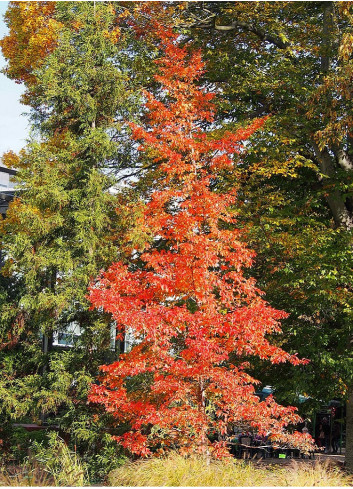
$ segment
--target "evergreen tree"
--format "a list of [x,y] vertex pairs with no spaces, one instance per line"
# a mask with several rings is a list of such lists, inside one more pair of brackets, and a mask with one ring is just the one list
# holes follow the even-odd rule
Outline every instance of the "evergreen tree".
[[[0,396],[0,409],[15,419],[26,414],[35,420],[44,415],[73,433],[76,441],[84,440],[92,444],[95,423],[86,406],[87,387],[94,378],[99,364],[117,353],[111,352],[110,318],[103,312],[91,310],[86,297],[89,280],[118,257],[119,215],[119,199],[113,190],[116,180],[112,168],[123,164],[121,138],[124,134],[121,121],[134,111],[137,95],[129,76],[129,52],[127,41],[117,26],[117,13],[111,3],[63,2],[50,9],[55,22],[57,38],[26,83],[30,90],[26,99],[32,106],[33,137],[19,155],[9,153],[3,156],[4,164],[18,170],[16,195],[2,224],[2,243],[5,261],[2,271],[4,275],[18,278],[23,282],[14,317],[9,322],[14,336],[18,320],[22,320],[15,342],[3,343],[0,358],[2,373]],[[72,325],[81,330],[74,347],[60,352],[53,348],[53,334],[72,334]],[[27,6],[13,8],[32,9],[31,3]]]

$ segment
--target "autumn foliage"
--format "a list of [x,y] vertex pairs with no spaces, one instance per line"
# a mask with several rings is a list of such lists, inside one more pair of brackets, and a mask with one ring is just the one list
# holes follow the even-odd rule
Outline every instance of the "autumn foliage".
[[[146,92],[147,121],[144,127],[132,125],[134,139],[140,143],[139,150],[160,168],[154,187],[146,204],[141,225],[154,237],[141,254],[133,253],[130,264],[115,263],[89,288],[92,305],[111,313],[117,325],[118,335],[131,327],[138,343],[115,363],[101,367],[100,384],[92,387],[90,401],[100,403],[122,423],[126,423],[130,428],[116,440],[133,453],[144,456],[177,448],[183,453],[211,451],[215,457],[227,454],[227,434],[230,427],[244,423],[273,438],[298,445],[303,444],[303,437],[284,435],[284,426],[300,421],[294,407],[279,406],[271,396],[261,403],[255,392],[256,381],[246,372],[247,362],[256,357],[278,363],[287,361],[296,364],[305,363],[269,342],[266,335],[280,332],[279,322],[287,314],[271,307],[263,298],[253,279],[246,276],[246,269],[251,267],[254,255],[241,241],[234,214],[236,195],[234,190],[222,190],[220,175],[233,169],[239,162],[243,149],[242,142],[263,124],[263,120],[257,120],[249,127],[214,138],[205,128],[212,127],[213,115],[212,94],[197,85],[204,66],[200,54],[181,44],[171,30],[160,30],[163,55],[158,61],[159,73],[155,78],[161,87],[156,97]],[[217,441],[211,443],[209,433],[217,433]]]
[[10,29],[10,33],[1,40],[0,43],[4,57],[9,60],[9,64],[6,69],[6,73],[10,78],[14,78],[18,82],[24,82],[31,85],[36,83],[36,78],[33,71],[42,65],[47,57],[56,47],[61,24],[55,19],[54,14],[56,2],[36,2],[31,1],[27,2],[10,2],[10,7],[6,13],[5,20]]

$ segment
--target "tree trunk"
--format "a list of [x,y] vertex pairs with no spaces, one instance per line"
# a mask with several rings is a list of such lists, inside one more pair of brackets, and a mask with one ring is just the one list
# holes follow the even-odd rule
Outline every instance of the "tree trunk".
[[[348,207],[347,202],[343,197],[341,192],[337,189],[327,192],[326,199],[332,213],[336,226],[350,231],[353,227],[353,218],[352,213]],[[327,74],[330,68],[331,35],[333,28],[333,2],[327,2],[324,9],[323,16],[322,48],[321,57],[321,69],[323,74]],[[349,393],[346,405],[346,445],[345,460],[346,466],[349,471],[353,472],[353,385],[349,385]],[[316,143],[313,143],[315,154],[319,161],[321,171],[330,179],[334,179],[336,172],[335,163],[326,148],[321,151]],[[341,148],[336,154],[336,161],[341,168],[347,171],[351,171],[350,161],[348,157],[348,151],[344,154]]]
[[[203,430],[201,436],[202,455],[206,457],[206,464],[209,465],[210,463],[210,453],[208,448],[207,431],[207,427],[203,427]],[[203,378],[201,377],[199,382],[200,394],[200,403],[201,411],[204,416],[206,416],[206,407],[205,388]]]
[[312,146],[314,150],[317,161],[321,171],[325,176],[325,180],[321,179],[322,184],[327,186],[327,190],[326,201],[331,211],[336,226],[346,229],[348,231],[353,229],[353,218],[351,213],[347,207],[345,198],[343,196],[341,191],[337,189],[332,189],[332,184],[337,174],[337,170],[335,167],[335,162],[327,149],[320,150],[316,142],[312,140]]
[[348,399],[346,405],[346,449],[345,458],[346,468],[351,472],[353,472],[353,413],[353,389],[351,386],[349,393]]

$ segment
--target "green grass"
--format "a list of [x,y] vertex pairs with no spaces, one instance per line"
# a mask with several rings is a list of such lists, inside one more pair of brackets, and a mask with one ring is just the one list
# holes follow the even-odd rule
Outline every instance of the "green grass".
[[353,478],[338,468],[324,463],[293,462],[289,465],[283,466],[276,465],[256,466],[254,464],[236,460],[207,462],[201,458],[185,458],[175,454],[163,459],[151,459],[127,464],[111,472],[108,477],[108,486],[199,486],[203,487],[212,486],[239,486],[317,486],[321,487],[334,486],[353,486]]

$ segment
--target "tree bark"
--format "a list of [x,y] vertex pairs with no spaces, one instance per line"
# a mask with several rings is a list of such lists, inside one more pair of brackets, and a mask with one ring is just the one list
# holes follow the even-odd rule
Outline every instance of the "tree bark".
[[[349,230],[353,229],[353,218],[351,213],[348,209],[339,189],[335,188],[332,190],[328,189],[326,197],[327,203],[331,211],[334,220],[337,227],[339,227]],[[332,157],[326,148],[320,150],[318,145],[312,140],[312,145],[315,153],[316,159],[319,165],[321,173],[326,176],[321,179],[322,184],[325,182],[324,178],[327,177],[327,183],[330,179],[334,179],[336,172],[335,163]]]
[[345,462],[346,468],[351,472],[353,472],[353,413],[353,388],[351,385],[346,405],[346,443]]
[[[208,447],[207,432],[207,428],[203,428],[201,435],[202,455],[206,457],[206,464],[209,465],[210,463],[210,453]],[[200,389],[199,397],[199,401],[201,409],[202,414],[206,417],[206,404],[205,387],[203,377],[202,379],[202,375],[199,382],[199,391]]]

